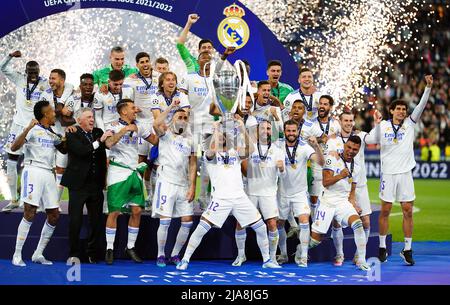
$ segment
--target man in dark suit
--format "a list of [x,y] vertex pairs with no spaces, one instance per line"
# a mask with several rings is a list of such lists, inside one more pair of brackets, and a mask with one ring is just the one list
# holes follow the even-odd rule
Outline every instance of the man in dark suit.
[[102,226],[101,219],[104,196],[102,191],[105,185],[106,169],[106,154],[104,141],[107,137],[112,135],[110,131],[104,132],[98,128],[94,128],[94,115],[92,109],[88,108],[82,108],[76,112],[76,118],[78,125],[72,127],[72,131],[66,134],[67,141],[68,165],[60,183],[69,189],[69,229],[70,251],[69,257],[73,260],[75,258],[81,258],[79,236],[82,223],[83,211],[84,204],[86,204],[90,228],[88,239],[87,255],[89,263],[96,263],[96,254]]

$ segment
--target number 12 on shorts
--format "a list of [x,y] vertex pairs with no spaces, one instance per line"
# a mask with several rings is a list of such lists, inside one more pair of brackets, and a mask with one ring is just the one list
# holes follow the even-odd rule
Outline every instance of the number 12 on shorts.
[[208,210],[216,211],[216,209],[219,205],[219,203],[211,201],[210,205],[208,206]]

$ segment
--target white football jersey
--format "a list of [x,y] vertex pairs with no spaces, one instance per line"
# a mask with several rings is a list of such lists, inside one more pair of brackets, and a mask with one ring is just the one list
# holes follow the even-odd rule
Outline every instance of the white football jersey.
[[267,105],[261,106],[257,105],[252,113],[252,114],[256,119],[258,123],[262,121],[262,120],[266,120],[271,122],[275,121],[275,119],[270,110],[271,110],[272,107],[275,107],[276,111],[278,117],[282,120],[282,117],[280,108],[271,105]]
[[[327,122],[327,124],[322,124],[317,117],[313,122],[313,123],[316,127],[322,131],[322,133],[326,133],[329,136],[340,133],[341,128],[339,122],[333,118],[330,117],[328,123],[329,121],[329,126]],[[322,167],[318,164],[315,162],[311,162],[311,167],[315,179],[321,180],[322,174]],[[320,147],[322,151],[323,152],[324,152],[326,147],[326,143],[319,143]]]
[[82,101],[80,92],[75,92],[75,90],[73,95],[72,95],[74,102],[74,113],[81,108],[89,108],[93,109],[94,105],[94,102],[93,95],[91,100],[84,100]]
[[106,126],[119,119],[119,115],[116,106],[118,102],[122,99],[129,99],[134,100],[134,94],[132,88],[127,87],[127,88],[123,87],[121,94],[112,94],[109,90],[106,95],[100,92],[96,92],[94,96],[94,107],[95,111],[102,111],[102,116],[104,125]]
[[24,145],[24,163],[28,165],[31,161],[31,165],[47,169],[53,169],[55,164],[55,155],[56,149],[53,143],[59,138],[51,132],[40,125],[35,125],[29,132],[26,137],[26,141]]
[[[361,138],[361,144],[360,149],[358,153],[354,158],[355,162],[359,167],[361,171],[359,177],[358,186],[364,186],[367,182],[364,152],[366,143],[365,142],[365,137],[367,133],[363,131],[360,131],[354,134]],[[332,151],[342,154],[344,150],[344,145],[347,141],[349,137],[336,136],[336,138],[332,138],[328,139],[325,147],[324,154],[327,155]]]
[[[312,94],[312,109],[311,114],[305,106],[304,120],[314,120],[318,115],[318,110],[319,100],[322,95],[322,93],[318,91],[317,91]],[[303,99],[299,91],[299,89],[296,90],[287,95],[283,103],[285,107],[284,111],[289,112],[291,108],[293,103],[297,100],[299,100],[303,102]],[[311,95],[304,95],[307,104],[309,104],[311,100]]]
[[164,180],[177,185],[186,186],[189,184],[189,157],[194,153],[193,148],[192,137],[185,137],[180,135],[176,135],[169,130],[167,130],[164,135],[159,137],[159,152],[158,161],[159,165],[158,170],[158,177],[162,177]]
[[308,190],[307,179],[307,162],[315,151],[310,145],[300,139],[298,141],[298,146],[295,155],[294,163],[292,164],[287,152],[287,148],[292,156],[294,152],[294,147],[290,147],[286,148],[285,141],[279,143],[284,146],[282,148],[284,154],[285,166],[285,174],[280,175],[280,195],[283,197],[291,197],[301,192],[304,192]]
[[[151,135],[151,131],[150,127],[144,124],[137,122],[136,123],[138,130],[137,132],[128,132],[120,139],[118,143],[111,147],[110,150],[109,158],[114,161],[130,167],[134,169],[138,164],[138,147],[139,137],[145,139]],[[126,125],[118,121],[111,123],[109,130],[111,130],[114,134],[120,132],[121,129],[126,126]]]
[[299,135],[302,140],[306,142],[309,137],[314,137],[318,138],[322,136],[324,134],[323,133],[318,124],[314,124],[313,122],[308,120],[304,120],[303,122],[304,123],[299,126]]
[[[27,76],[18,72],[13,71],[9,65],[12,57],[8,56],[0,62],[0,71],[16,86],[15,90],[16,92],[15,103],[16,109],[13,118],[14,123],[23,127],[26,127],[34,117],[33,109],[35,104],[39,101],[42,94],[45,91],[49,88],[48,82],[46,78],[40,76],[37,85],[27,83]],[[29,99],[27,99],[27,90],[30,94]]]
[[247,174],[247,192],[249,195],[260,196],[276,196],[277,190],[278,170],[276,166],[277,161],[284,161],[284,157],[283,150],[278,146],[274,144],[270,144],[270,150],[268,145],[260,145],[261,151],[261,156],[266,156],[264,162],[261,158],[258,150],[258,146],[255,142],[254,147],[254,151],[248,159]]
[[[334,184],[324,188],[322,197],[328,204],[333,205],[348,199],[349,195],[351,191],[352,183],[356,183],[357,185],[360,175],[360,169],[359,165],[354,162],[353,171],[351,169],[351,163],[346,162],[347,167],[351,174],[351,178],[349,177],[340,180]],[[346,167],[341,157],[336,157],[328,155],[325,160],[325,164],[323,170],[328,170],[333,172],[333,176],[340,174]]]
[[[212,198],[229,199],[239,198],[246,195],[244,189],[241,171],[241,162],[240,157],[237,151],[233,149],[230,149],[227,154],[223,152],[217,153],[211,161],[205,156],[206,167],[210,178],[212,187],[211,194]],[[228,164],[225,163],[228,156]]]
[[139,107],[143,111],[139,113],[138,112],[137,116],[139,120],[147,120],[151,122],[153,121],[153,116],[151,110],[152,106],[151,102],[151,98],[158,90],[158,78],[153,71],[151,77],[144,77],[137,73],[130,76],[125,79],[123,87],[132,89],[134,94],[134,99],[135,105]]
[[[55,109],[56,107],[55,103],[64,105],[64,107],[68,107],[74,111],[76,104],[75,100],[73,96],[74,89],[73,85],[69,84],[70,83],[65,83],[63,93],[60,98],[55,96],[51,88],[49,88],[41,94],[40,100],[45,100],[49,102],[51,106]],[[52,129],[59,134],[64,134],[64,129],[61,124],[60,120],[56,120],[55,125]]]
[[[414,156],[414,149],[413,145],[415,137],[415,129],[414,131],[415,122],[408,116],[397,133],[397,139],[394,140],[395,136],[391,121],[383,120],[380,124],[380,142],[381,150],[380,148],[381,171],[382,174],[398,174],[410,171],[415,167],[416,163]],[[400,126],[394,126],[396,129]]]
[[[166,98],[163,93],[159,91],[151,97],[152,103],[151,110],[160,110],[161,112],[165,111],[172,102],[172,100],[177,99],[180,101],[179,108],[185,109],[189,109],[191,107],[190,106],[187,95],[182,92],[177,90],[173,96],[169,98]],[[169,123],[171,121],[173,114],[178,108],[174,108],[169,114],[166,119],[166,123]]]
[[213,117],[209,113],[210,105],[212,101],[212,96],[207,87],[205,77],[201,76],[196,72],[193,72],[184,77],[180,85],[180,89],[186,90],[188,93],[188,97],[189,103],[191,107],[191,123],[193,123],[195,129],[198,126],[210,126],[214,121]]

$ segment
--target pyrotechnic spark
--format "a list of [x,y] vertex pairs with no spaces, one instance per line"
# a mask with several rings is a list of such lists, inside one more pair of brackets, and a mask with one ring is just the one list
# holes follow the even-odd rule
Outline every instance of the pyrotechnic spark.
[[[16,30],[0,39],[0,58],[16,50],[21,50],[23,58],[13,60],[12,68],[17,71],[24,71],[26,61],[35,60],[40,64],[41,74],[48,77],[51,70],[55,68],[62,68],[67,73],[67,81],[75,86],[79,86],[79,76],[84,73],[91,72],[109,63],[109,54],[112,47],[118,45],[126,47],[126,62],[134,67],[135,63],[134,57],[138,52],[145,51],[151,55],[152,61],[161,56],[166,58],[170,63],[170,68],[178,74],[180,80],[185,72],[185,68],[176,49],[176,39],[181,28],[164,20],[146,14],[122,10],[106,9],[84,9],[73,10],[39,19]],[[0,110],[0,135],[1,147],[6,142],[15,107],[15,89],[13,84],[0,73],[0,99],[2,103]],[[194,50],[199,41],[198,37],[191,35],[186,45],[189,49]],[[5,197],[10,197],[3,191],[8,189],[3,171],[0,171],[0,187]]]
[[[381,0],[325,0],[321,1],[293,0],[258,1],[242,0],[273,32],[281,42],[285,43],[294,59],[302,65],[310,67],[315,73],[320,91],[329,93],[339,101],[350,107],[361,107],[365,96],[372,94],[373,89],[380,86],[379,76],[381,72],[393,70],[394,64],[402,62],[410,53],[402,49],[413,35],[410,27],[416,20],[416,15],[419,8],[425,6],[425,1],[403,0],[399,1]],[[414,42],[420,42],[414,37]]]

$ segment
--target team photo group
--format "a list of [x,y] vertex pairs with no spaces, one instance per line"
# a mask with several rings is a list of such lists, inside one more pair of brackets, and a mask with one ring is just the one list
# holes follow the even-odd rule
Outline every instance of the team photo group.
[[[406,265],[414,265],[412,239],[415,192],[412,171],[416,164],[414,153],[415,127],[426,107],[433,85],[433,75],[418,76],[424,89],[419,103],[411,110],[409,100],[397,99],[388,104],[388,117],[374,107],[372,129],[367,132],[355,129],[356,111],[336,98],[318,89],[313,67],[299,66],[297,89],[281,82],[284,65],[279,59],[273,58],[267,62],[255,62],[243,58],[231,64],[226,58],[231,55],[239,57],[239,50],[230,46],[220,55],[210,39],[201,39],[196,54],[192,54],[185,45],[190,29],[201,17],[191,13],[176,42],[179,58],[186,67],[184,75],[176,74],[171,69],[174,63],[143,50],[132,55],[136,62],[126,62],[127,47],[112,46],[109,54],[110,64],[96,71],[89,71],[79,76],[79,83],[66,83],[66,71],[52,66],[50,75],[43,75],[39,68],[47,64],[35,57],[20,70],[12,69],[13,62],[27,56],[20,50],[12,50],[7,54],[1,54],[0,70],[15,87],[15,110],[7,141],[3,149],[7,153],[6,174],[11,200],[1,211],[6,213],[23,208],[23,217],[18,225],[12,264],[24,268],[33,263],[53,265],[45,255],[45,249],[58,225],[64,188],[68,193],[68,260],[114,265],[114,244],[118,237],[118,217],[125,213],[129,218],[125,254],[137,264],[144,261],[135,245],[139,234],[156,235],[158,254],[153,259],[160,268],[172,265],[181,271],[196,263],[191,258],[210,228],[221,228],[230,215],[236,219],[235,236],[237,255],[231,266],[245,266],[247,229],[253,230],[262,259],[262,268],[280,268],[289,263],[287,240],[291,235],[298,238],[294,261],[298,267],[307,268],[310,263],[308,251],[318,246],[330,230],[336,254],[330,265],[354,264],[363,271],[371,270],[366,255],[366,245],[371,233],[371,200],[380,202],[378,259],[383,263],[389,260],[386,243],[389,227],[389,218],[394,201],[400,203],[403,217],[404,248],[399,254]],[[381,167],[378,198],[369,198],[365,161],[365,145],[379,145]],[[39,241],[32,257],[23,257],[22,251],[37,212],[47,213]],[[356,251],[352,257],[344,257],[344,232],[346,226],[352,229]],[[160,220],[157,231],[139,233],[142,215],[147,215]],[[84,207],[88,213],[89,230],[86,250],[79,246]],[[171,222],[177,218],[181,219],[173,249],[165,249]],[[248,79],[253,66],[266,66],[267,79],[259,80]],[[104,256],[98,257],[99,247],[105,243]]]

